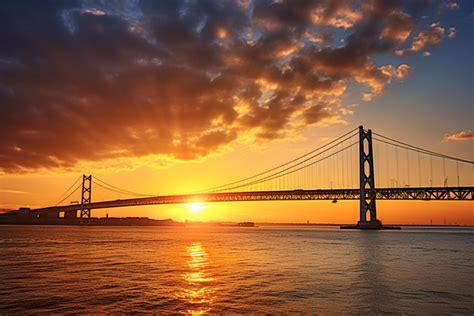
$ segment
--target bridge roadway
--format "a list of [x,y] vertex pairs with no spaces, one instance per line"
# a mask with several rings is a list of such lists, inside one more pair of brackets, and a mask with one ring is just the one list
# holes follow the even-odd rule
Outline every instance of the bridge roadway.
[[[32,212],[43,213],[63,211],[72,211],[82,209],[93,209],[136,206],[164,204],[178,204],[199,202],[264,201],[301,200],[359,200],[360,196],[359,189],[321,189],[319,190],[294,190],[272,191],[236,192],[212,193],[200,194],[174,195],[114,200],[110,201],[95,202],[88,204],[74,204],[41,208],[31,210]],[[381,200],[447,200],[470,201],[474,201],[474,187],[408,187],[404,188],[376,188],[376,199]]]

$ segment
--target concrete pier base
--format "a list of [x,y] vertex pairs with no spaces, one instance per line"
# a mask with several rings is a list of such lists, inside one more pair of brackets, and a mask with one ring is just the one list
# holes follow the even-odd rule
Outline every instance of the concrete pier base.
[[399,230],[402,228],[398,226],[386,226],[382,225],[381,221],[377,220],[373,221],[367,222],[360,222],[360,221],[355,225],[344,225],[339,228],[344,229],[350,229],[369,230]]

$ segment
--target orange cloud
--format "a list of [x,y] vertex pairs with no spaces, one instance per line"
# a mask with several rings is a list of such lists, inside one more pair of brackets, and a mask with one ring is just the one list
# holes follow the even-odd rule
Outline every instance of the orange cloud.
[[445,37],[451,38],[456,35],[456,30],[454,27],[450,27],[447,31],[439,22],[435,22],[430,25],[427,29],[421,32],[415,36],[409,48],[405,49],[396,49],[394,52],[395,55],[401,57],[406,55],[411,52],[423,52],[423,56],[427,57],[432,54],[426,49],[441,44]]
[[459,132],[451,134],[447,134],[444,136],[444,140],[447,141],[459,141],[474,140],[474,135],[472,130],[464,130]]
[[[127,161],[126,168],[142,157],[166,157],[171,160],[197,160],[216,152],[241,139],[257,142],[262,139],[277,139],[297,134],[302,125],[337,124],[353,113],[352,107],[343,103],[350,81],[366,85],[371,89],[360,97],[368,101],[383,93],[387,85],[408,76],[410,65],[376,64],[374,56],[392,52],[410,37],[416,22],[408,7],[392,1],[348,1],[344,0],[302,1],[242,1],[208,2],[175,0],[167,2],[131,2],[126,11],[107,2],[87,2],[79,6],[74,2],[29,3],[7,2],[0,14],[0,42],[0,132],[3,137],[0,146],[0,172],[13,173],[55,168],[65,170],[91,163],[101,165],[106,161]],[[454,36],[454,28],[447,31],[436,23],[430,30],[420,33],[414,40],[413,49],[420,50],[440,42],[439,36]],[[40,12],[33,17],[27,13],[33,11]],[[333,41],[342,36],[344,41]]]
[[411,16],[399,10],[396,10],[390,13],[386,24],[381,34],[381,38],[387,38],[393,40],[397,42],[404,42],[410,35],[416,26],[415,21]]
[[438,23],[432,23],[429,29],[418,34],[415,38],[410,48],[411,51],[417,52],[422,51],[429,46],[432,46],[440,44],[445,34],[445,29]]

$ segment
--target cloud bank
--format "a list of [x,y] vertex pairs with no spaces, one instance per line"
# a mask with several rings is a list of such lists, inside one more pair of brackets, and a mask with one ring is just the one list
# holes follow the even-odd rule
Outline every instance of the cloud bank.
[[283,138],[309,126],[344,122],[353,108],[342,103],[350,82],[364,86],[362,100],[369,101],[383,93],[390,82],[405,79],[411,67],[401,61],[380,65],[373,60],[375,56],[399,51],[422,52],[426,47],[440,44],[444,37],[454,36],[455,29],[447,30],[435,22],[417,33],[419,15],[425,6],[424,1],[308,1],[304,0],[284,1],[251,0],[217,1],[131,1],[3,1],[0,7],[0,118],[0,171],[12,173],[54,168],[63,169],[73,168],[82,162],[99,162],[117,158],[159,156],[183,160],[203,157],[243,137],[257,141]]

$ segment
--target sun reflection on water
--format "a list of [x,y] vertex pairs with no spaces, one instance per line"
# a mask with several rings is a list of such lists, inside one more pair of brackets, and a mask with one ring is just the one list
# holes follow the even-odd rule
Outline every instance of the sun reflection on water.
[[200,242],[193,242],[190,246],[186,247],[186,251],[188,259],[186,262],[188,271],[182,275],[183,280],[186,281],[186,287],[184,288],[180,297],[185,300],[193,307],[187,310],[187,314],[204,314],[210,312],[212,301],[212,295],[214,291],[211,283],[214,279],[207,274],[206,269],[209,264],[208,255]]

